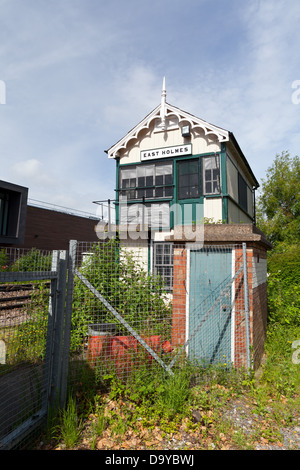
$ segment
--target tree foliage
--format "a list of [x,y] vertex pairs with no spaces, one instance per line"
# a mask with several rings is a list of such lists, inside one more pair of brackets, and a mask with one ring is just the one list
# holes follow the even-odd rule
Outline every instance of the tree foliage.
[[273,164],[267,171],[265,180],[262,180],[261,196],[257,200],[257,221],[258,225],[268,237],[275,246],[280,242],[293,243],[300,241],[300,160],[298,156],[292,157],[287,151],[277,154]]
[[276,325],[299,327],[300,323],[300,220],[300,160],[298,156],[292,158],[288,152],[283,152],[276,156],[273,164],[267,171],[266,180],[262,180],[262,186],[261,195],[258,199],[257,210],[257,222],[259,227],[267,236],[274,245],[268,256],[268,296],[269,322]]
[[[171,305],[163,281],[160,277],[148,273],[144,266],[137,261],[132,253],[121,247],[117,240],[111,240],[102,245],[96,244],[91,250],[90,256],[80,269],[83,275],[116,311],[121,315],[123,319],[136,329],[138,333],[164,334],[168,335],[170,329]],[[71,342],[74,349],[82,342],[82,337],[86,334],[88,324],[99,323],[113,323],[126,334],[124,328],[112,314],[79,279],[75,277],[72,320],[73,326]]]

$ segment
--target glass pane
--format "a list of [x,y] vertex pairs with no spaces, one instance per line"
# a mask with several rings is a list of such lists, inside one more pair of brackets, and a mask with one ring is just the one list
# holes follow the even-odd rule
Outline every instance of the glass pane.
[[218,193],[219,191],[219,186],[217,181],[214,181],[213,184],[213,191],[214,193]]
[[190,176],[190,180],[189,182],[191,186],[198,186],[198,174],[193,174]]
[[145,185],[145,178],[143,177],[139,177],[138,180],[138,186],[140,187],[144,187]]
[[162,198],[164,195],[164,188],[162,187],[158,188],[156,188],[155,191],[155,197],[158,198]]
[[213,179],[216,180],[219,178],[219,169],[214,169],[213,172]]
[[211,170],[205,170],[205,179],[206,181],[210,181],[211,179]]
[[190,196],[191,198],[195,198],[198,197],[199,193],[198,192],[198,187],[192,187],[190,192]]
[[158,175],[160,176],[156,176],[155,184],[158,185],[163,185],[164,181],[163,180],[163,175]]
[[165,244],[164,247],[164,252],[166,253],[170,253],[170,245],[169,244]]
[[166,175],[165,176],[165,184],[172,184],[173,182],[173,178],[172,174],[168,175],[170,174]]
[[173,197],[173,187],[166,187],[165,190],[165,197]]
[[146,186],[153,186],[153,176],[146,176]]
[[121,169],[121,179],[134,178],[136,177],[136,168],[134,167],[129,167],[131,168]]
[[205,187],[206,194],[207,193],[211,193],[212,191],[212,186],[211,182],[206,182]]

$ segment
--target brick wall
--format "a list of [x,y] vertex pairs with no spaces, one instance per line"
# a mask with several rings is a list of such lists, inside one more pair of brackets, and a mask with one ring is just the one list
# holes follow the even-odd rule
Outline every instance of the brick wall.
[[[238,367],[247,366],[246,332],[244,287],[244,275],[243,270],[236,279],[234,285],[234,358],[235,366]],[[235,251],[235,271],[236,273],[243,263],[243,252],[242,248],[237,248]],[[249,265],[252,261],[251,257],[251,253],[247,252],[248,274],[249,277]]]
[[[247,273],[248,283],[249,321],[251,356],[252,364],[255,370],[259,366],[264,352],[264,345],[266,337],[267,319],[267,258],[266,250],[253,246],[247,249]],[[235,365],[238,367],[247,365],[246,332],[245,306],[244,299],[244,284],[243,273],[242,271],[235,283],[235,342],[234,346],[235,356]],[[235,254],[236,260],[236,272],[240,265],[238,259],[242,260],[242,249],[237,249]]]
[[187,262],[187,252],[184,245],[181,247],[174,246],[174,253],[173,257],[174,261],[173,290],[173,306],[172,329],[172,342],[173,348],[184,344],[186,340],[186,302]]
[[[248,282],[249,322],[251,355],[252,363],[254,368],[259,367],[264,350],[264,345],[266,337],[267,313],[267,287],[266,250],[253,244],[247,247],[247,274]],[[173,306],[172,333],[172,343],[174,347],[184,344],[186,340],[186,297],[187,293],[186,289],[187,277],[187,251],[183,243],[182,247],[174,246]],[[235,281],[234,288],[234,309],[233,313],[234,329],[234,343],[232,346],[234,353],[234,362],[236,367],[247,367],[247,354],[245,304],[244,289],[244,274],[243,269]],[[235,248],[235,273],[242,266],[243,260],[243,252],[242,248]]]
[[73,239],[83,241],[98,241],[95,230],[98,220],[68,214],[31,206],[27,206],[27,212],[24,244],[20,245],[13,245],[22,248],[35,248],[47,250],[67,250],[69,247],[69,240]]

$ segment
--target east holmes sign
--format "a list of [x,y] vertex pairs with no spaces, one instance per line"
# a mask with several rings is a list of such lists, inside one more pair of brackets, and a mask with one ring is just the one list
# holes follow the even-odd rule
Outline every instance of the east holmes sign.
[[180,145],[178,146],[166,147],[157,149],[141,151],[141,160],[144,161],[155,159],[170,157],[174,157],[188,155],[192,153],[192,144],[188,144],[184,145]]

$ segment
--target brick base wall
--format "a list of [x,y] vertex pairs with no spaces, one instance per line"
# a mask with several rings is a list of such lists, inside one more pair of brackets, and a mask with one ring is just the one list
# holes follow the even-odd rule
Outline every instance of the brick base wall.
[[177,347],[185,343],[186,339],[186,293],[187,271],[187,252],[184,246],[180,247],[174,247],[173,263],[174,267],[173,282],[173,305],[172,328],[172,343],[173,347]]
[[[264,350],[264,345],[266,337],[267,313],[267,289],[266,266],[266,251],[262,248],[253,245],[247,248],[247,270],[248,286],[249,320],[251,354],[252,366],[256,369],[260,364]],[[186,296],[187,292],[186,287],[187,281],[187,251],[184,245],[180,247],[174,247],[174,263],[173,306],[172,331],[172,344],[174,347],[185,344],[186,339]],[[244,288],[244,276],[243,269],[235,281],[234,304],[234,312],[233,316],[234,322],[234,363],[235,367],[247,367],[247,345]],[[235,248],[235,273],[239,269],[243,262],[243,253],[242,248]]]

